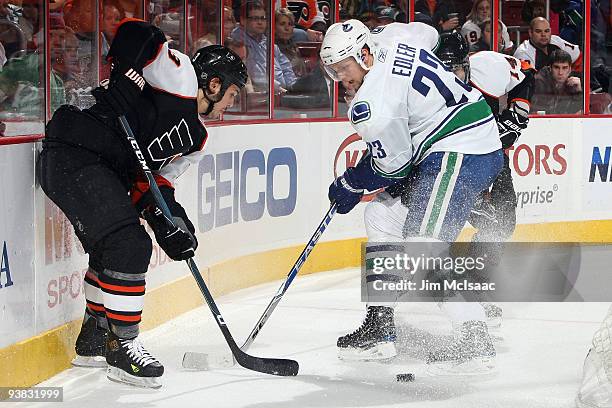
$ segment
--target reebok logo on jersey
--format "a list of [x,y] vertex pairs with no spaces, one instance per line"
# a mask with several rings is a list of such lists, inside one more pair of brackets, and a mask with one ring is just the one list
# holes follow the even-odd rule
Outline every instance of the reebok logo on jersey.
[[384,63],[386,59],[386,56],[388,51],[386,48],[382,48],[378,50],[378,55],[377,60],[378,58],[379,62]]
[[365,101],[359,101],[354,104],[351,110],[351,123],[356,124],[368,120],[371,116],[370,105]]
[[160,169],[171,161],[176,157],[188,151],[193,145],[193,141],[187,124],[184,118],[176,125],[174,125],[170,131],[166,132],[161,136],[153,140],[148,147],[148,151],[151,157],[154,162],[162,162],[158,165]]
[[143,77],[131,68],[125,73],[125,76],[129,78],[131,80],[142,90],[143,90],[145,83],[145,81]]

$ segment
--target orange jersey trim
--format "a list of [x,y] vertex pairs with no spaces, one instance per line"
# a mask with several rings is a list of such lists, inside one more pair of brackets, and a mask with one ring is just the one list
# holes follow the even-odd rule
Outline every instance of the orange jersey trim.
[[113,313],[107,311],[106,313],[107,317],[117,320],[128,322],[139,322],[141,319],[141,314],[133,316],[129,315],[121,315]]
[[104,289],[110,290],[118,292],[130,293],[143,292],[145,291],[145,287],[144,285],[138,286],[125,286],[108,284],[103,282],[100,282],[100,286]]

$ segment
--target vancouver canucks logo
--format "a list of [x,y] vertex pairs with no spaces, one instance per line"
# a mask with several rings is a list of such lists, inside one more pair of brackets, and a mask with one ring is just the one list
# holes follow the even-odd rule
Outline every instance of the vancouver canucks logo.
[[350,32],[353,28],[353,26],[352,25],[348,23],[344,23],[343,25],[342,23],[342,28],[344,32]]
[[351,123],[356,124],[368,120],[371,116],[370,105],[365,101],[357,101],[353,106],[351,110]]

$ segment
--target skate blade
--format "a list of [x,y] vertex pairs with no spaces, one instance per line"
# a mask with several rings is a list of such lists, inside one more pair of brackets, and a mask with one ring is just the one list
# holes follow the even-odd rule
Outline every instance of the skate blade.
[[394,342],[386,342],[377,344],[367,349],[363,349],[352,347],[342,348],[338,348],[338,358],[347,361],[378,361],[382,362],[390,360],[397,355],[397,351]]
[[495,372],[495,357],[488,358],[482,357],[469,360],[461,363],[455,362],[439,362],[428,364],[427,371],[429,375],[434,376],[476,376],[492,374]]
[[160,377],[140,377],[134,376],[116,367],[108,366],[107,371],[107,378],[113,382],[122,383],[138,387],[145,388],[151,388],[156,389],[161,387]]
[[106,358],[101,356],[77,356],[72,360],[71,364],[76,367],[102,368],[107,368]]
[[194,352],[186,352],[183,357],[182,364],[183,368],[191,370],[208,370],[222,368],[228,368],[234,366],[236,362],[232,354],[231,353],[219,354],[212,353],[210,354]]

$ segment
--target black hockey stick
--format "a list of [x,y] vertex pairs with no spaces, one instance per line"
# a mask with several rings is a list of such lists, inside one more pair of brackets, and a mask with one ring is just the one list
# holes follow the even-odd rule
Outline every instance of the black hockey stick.
[[[317,243],[323,233],[330,223],[337,210],[337,204],[333,203],[318,226],[296,261],[285,279],[255,325],[244,344],[240,347],[242,351],[246,352],[255,339],[286,292],[302,266]],[[229,367],[235,363],[224,357],[216,359],[212,356],[204,353],[194,352],[185,352],[183,359],[183,367],[191,369],[206,369],[212,366],[212,361],[219,360],[218,365],[224,367]]]
[[[214,318],[231,350],[236,361],[242,366],[248,369],[268,374],[283,376],[293,376],[297,375],[299,369],[299,365],[297,361],[286,359],[277,359],[256,357],[247,354],[238,347],[229,330],[204,280],[192,258],[185,261],[186,262],[200,290],[212,313]],[[162,196],[152,173],[149,168],[126,118],[122,115],[119,120],[127,138],[134,152],[147,179],[155,201],[161,210],[170,228],[176,228],[170,211],[165,201]]]

